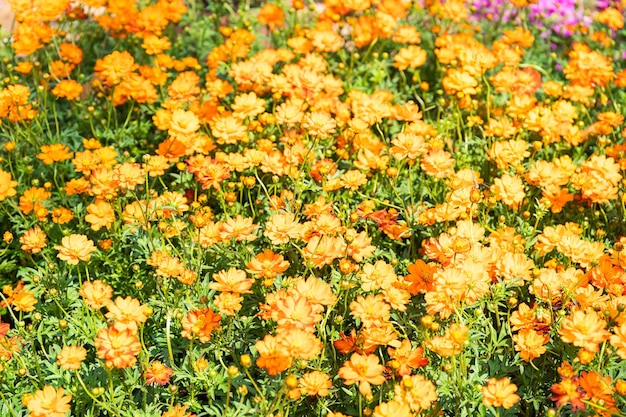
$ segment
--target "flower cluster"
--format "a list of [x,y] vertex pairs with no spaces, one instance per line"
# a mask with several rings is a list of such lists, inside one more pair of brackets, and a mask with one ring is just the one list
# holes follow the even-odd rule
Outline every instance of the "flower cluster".
[[[626,407],[626,252],[626,131],[623,2],[599,5],[593,13],[575,2],[477,2],[471,7],[461,0],[331,0],[309,5],[304,2],[216,2],[83,0],[10,0],[17,19],[0,65],[6,75],[0,82],[0,284],[0,410],[33,417],[146,415],[165,417],[243,416],[414,417],[421,415],[615,415]],[[537,22],[557,28],[548,34]]]

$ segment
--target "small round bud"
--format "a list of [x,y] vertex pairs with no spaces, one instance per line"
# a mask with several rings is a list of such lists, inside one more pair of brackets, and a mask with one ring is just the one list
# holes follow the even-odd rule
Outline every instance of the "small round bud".
[[239,375],[239,370],[236,366],[232,365],[228,367],[227,373],[229,377],[230,378],[234,378]]
[[298,384],[298,379],[297,377],[293,375],[289,375],[286,379],[285,381],[285,385],[290,389],[293,389],[297,388]]
[[387,176],[391,178],[396,178],[398,175],[398,169],[394,167],[388,167],[386,171]]
[[423,326],[428,327],[433,323],[433,318],[430,316],[423,316],[420,321]]

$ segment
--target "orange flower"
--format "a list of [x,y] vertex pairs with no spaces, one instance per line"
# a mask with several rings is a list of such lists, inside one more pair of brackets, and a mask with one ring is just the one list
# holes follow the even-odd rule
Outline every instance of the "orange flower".
[[81,178],[69,180],[66,184],[64,188],[65,192],[68,196],[72,195],[83,194],[88,191],[90,187],[90,183],[85,179],[81,177]]
[[88,236],[77,234],[73,234],[63,238],[60,245],[53,247],[60,252],[56,256],[71,265],[77,265],[79,261],[89,261],[93,252],[97,250],[93,242],[86,237]]
[[506,409],[510,409],[521,399],[516,393],[518,387],[510,382],[510,378],[507,377],[499,380],[495,378],[489,378],[487,386],[482,387],[483,403],[486,407],[498,407],[502,406]]
[[93,69],[106,85],[111,86],[117,84],[139,67],[135,64],[133,56],[128,51],[118,52],[120,51],[115,51],[110,54],[102,58],[97,60]]
[[[526,158],[531,155],[528,149],[530,145],[526,140],[517,140],[495,141],[488,151],[488,156],[493,160],[495,160],[497,167],[502,170],[506,170],[511,166],[515,166],[522,162]],[[490,127],[493,121],[490,120]]]
[[72,211],[64,207],[58,207],[60,208],[55,208],[52,212],[52,221],[57,224],[61,225],[70,222],[74,217]]
[[446,178],[450,176],[454,173],[453,168],[455,160],[449,152],[441,150],[431,150],[421,160],[420,166],[424,172],[436,178]]
[[580,167],[579,171],[572,176],[572,184],[574,188],[580,190],[582,197],[589,200],[594,203],[606,203],[617,198],[618,188],[619,183],[622,179],[620,172],[620,165],[612,158],[608,158],[604,155],[593,155],[585,162]]
[[324,29],[322,30],[311,31],[311,35],[312,39],[311,40],[314,47],[317,51],[322,52],[335,52],[339,51],[344,44],[344,41],[341,35],[337,33],[330,29]]
[[24,194],[20,198],[18,207],[24,214],[28,214],[37,209],[44,206],[41,204],[52,195],[49,192],[43,188],[32,187],[24,192]]
[[531,272],[535,266],[532,260],[522,253],[515,253],[507,252],[496,261],[495,272],[496,276],[502,279],[503,281],[512,285],[522,285],[523,281],[527,281],[531,280]]
[[565,378],[559,383],[551,385],[551,400],[555,402],[558,407],[562,407],[570,403],[573,413],[580,409],[585,410],[585,405],[583,401],[583,396],[580,390],[580,386],[576,380],[568,378]]
[[171,46],[171,42],[166,38],[160,38],[155,35],[149,35],[144,38],[141,46],[142,46],[148,55],[156,55],[160,54],[164,51],[168,50]]
[[292,213],[279,213],[272,216],[266,224],[264,234],[270,240],[273,245],[280,245],[288,243],[292,239],[299,239],[303,236],[304,230],[304,226],[296,220],[296,216]]
[[57,356],[56,364],[60,366],[62,369],[69,370],[76,370],[80,369],[81,362],[86,359],[87,351],[83,348],[79,346],[64,346],[61,350]]
[[37,304],[37,300],[31,292],[25,290],[21,290],[13,295],[11,304],[16,311],[26,312],[30,312],[35,310],[35,304]]
[[263,340],[260,340],[255,343],[255,348],[260,356],[257,358],[256,363],[258,367],[267,369],[268,374],[273,376],[289,368],[292,364],[292,360],[285,346],[279,343],[278,344],[278,339],[271,335],[266,335]]
[[345,361],[342,367],[339,369],[338,374],[344,380],[344,384],[351,385],[355,383],[359,383],[359,392],[366,397],[372,396],[371,385],[379,385],[385,382],[385,377],[383,376],[384,366],[380,364],[377,356],[372,354],[366,355],[361,355],[357,353],[353,353],[349,361]]
[[609,376],[603,376],[596,372],[589,372],[583,371],[578,382],[584,393],[585,403],[594,409],[599,415],[608,416],[619,414],[620,410],[615,407],[615,400],[613,397],[614,390],[613,389],[612,378]]
[[410,375],[412,370],[427,365],[429,362],[428,358],[424,357],[424,350],[421,346],[413,350],[411,343],[408,339],[402,341],[400,346],[396,348],[390,347],[387,350],[392,361],[388,362],[388,366],[395,368],[396,374],[401,376]]
[[427,57],[427,52],[418,46],[412,45],[400,49],[394,58],[394,67],[403,70],[410,68],[414,69],[418,67],[422,66],[426,63]]
[[136,332],[121,323],[114,323],[111,327],[100,330],[94,342],[94,344],[97,350],[96,354],[98,358],[105,360],[105,367],[126,368],[134,366],[136,362],[136,356],[141,350],[141,345],[137,336]]
[[217,309],[220,314],[227,316],[234,316],[237,312],[241,310],[243,298],[239,293],[224,292],[214,297],[213,302]]
[[113,293],[112,287],[100,280],[92,281],[84,281],[80,290],[79,293],[83,298],[86,305],[95,310],[97,310],[109,303]]
[[401,160],[405,159],[414,160],[425,154],[427,150],[424,137],[413,133],[402,132],[390,142],[394,145],[389,152],[395,159]]
[[414,416],[409,406],[394,399],[388,402],[383,402],[376,406],[373,412],[372,417],[410,417]]
[[188,413],[187,412],[188,405],[182,405],[184,406],[177,405],[168,411],[164,412],[161,416],[162,417],[196,417],[196,414]]
[[0,339],[4,338],[10,329],[10,325],[7,323],[2,323],[0,320]]
[[245,94],[242,94],[235,97],[234,102],[231,107],[233,111],[233,116],[242,120],[248,118],[252,118],[264,112],[266,105],[265,100],[261,99],[253,92]]
[[89,205],[86,210],[89,214],[85,216],[85,221],[91,224],[92,230],[97,231],[103,227],[110,229],[111,224],[115,221],[115,214],[112,206],[108,203],[102,200],[98,200],[94,203]]
[[31,413],[30,417],[65,417],[71,408],[70,403],[72,396],[72,394],[64,395],[65,389],[60,387],[57,391],[53,386],[44,386],[43,390],[37,390],[27,401],[26,406]]
[[523,303],[519,305],[518,310],[513,312],[511,316],[510,322],[512,330],[516,331],[524,329],[534,329],[540,333],[549,329],[551,325],[551,315],[544,310],[537,307],[530,308],[527,304]]
[[304,117],[304,113],[302,109],[305,105],[304,103],[299,103],[295,101],[287,101],[280,104],[276,109],[274,113],[275,118],[277,123],[281,125],[286,125],[290,127],[294,126],[302,121]]
[[245,271],[243,271],[232,267],[226,271],[223,270],[213,275],[213,278],[216,282],[209,283],[209,288],[216,291],[231,292],[241,294],[248,294],[252,293],[251,288],[253,283],[252,279],[247,278]]
[[404,376],[401,383],[394,386],[394,399],[402,403],[406,403],[414,413],[418,413],[429,408],[437,400],[438,396],[435,385],[421,375],[415,375],[411,376]]
[[315,236],[310,239],[303,251],[305,260],[317,268],[322,268],[323,266],[331,264],[336,259],[342,257],[345,253],[347,245],[342,237],[330,237],[325,235],[321,237]]
[[345,234],[346,240],[350,239],[352,240],[347,248],[347,253],[355,262],[361,262],[365,259],[370,257],[375,252],[375,246],[371,245],[372,240],[365,231],[356,233],[354,229],[348,229]]
[[393,42],[400,43],[413,44],[417,44],[421,43],[421,33],[414,26],[410,25],[405,25],[403,26],[397,27],[392,38]]
[[114,170],[114,178],[120,188],[124,190],[134,190],[136,186],[145,183],[145,174],[140,164],[136,163],[125,162],[116,166]]
[[380,294],[374,295],[368,295],[365,297],[359,295],[356,300],[350,303],[350,309],[353,316],[361,321],[364,327],[379,327],[384,325],[390,318],[390,306],[384,302],[384,297]]
[[524,361],[529,362],[541,356],[547,349],[543,346],[550,340],[548,335],[541,334],[532,329],[524,329],[519,332],[519,334],[513,336],[513,340],[515,343],[515,350],[520,352],[520,356]]
[[567,79],[571,80],[573,84],[588,87],[594,88],[598,86],[606,86],[607,83],[614,78],[613,66],[610,59],[606,57],[599,52],[593,51],[586,45],[580,44],[575,44],[569,55],[570,60],[563,71]]
[[169,382],[170,378],[173,373],[172,369],[166,366],[160,361],[153,361],[150,365],[144,372],[144,376],[148,385],[155,384],[163,386]]
[[565,318],[562,322],[561,327],[558,331],[563,341],[575,345],[573,346],[581,347],[590,352],[598,352],[600,344],[609,338],[610,334],[605,328],[608,323],[601,319],[598,313],[591,309],[587,311],[576,311],[571,315]]
[[150,260],[147,260],[147,264],[156,267],[156,273],[158,276],[169,277],[177,277],[184,273],[185,267],[183,263],[176,257],[170,255],[164,251],[158,250],[151,253]]
[[494,184],[491,189],[495,196],[496,200],[501,201],[513,210],[518,210],[520,205],[524,199],[525,195],[523,182],[520,177],[507,174],[503,174],[501,177],[494,180]]
[[31,63],[26,61],[22,61],[17,64],[14,68],[16,71],[22,74],[26,74],[30,73],[33,67]]
[[35,227],[28,230],[20,237],[19,242],[22,244],[21,249],[27,253],[33,254],[40,253],[42,249],[46,246],[47,237],[45,233],[41,229],[39,226],[35,226]]
[[76,81],[72,80],[62,80],[53,88],[51,92],[54,96],[64,98],[68,100],[73,100],[78,99],[83,91],[83,86]]
[[330,113],[319,111],[315,111],[305,116],[302,126],[311,136],[318,137],[324,137],[329,136],[335,133],[337,124],[330,114]]
[[238,142],[249,142],[248,133],[246,127],[242,124],[242,119],[231,115],[227,116],[220,116],[213,119],[211,123],[212,128],[211,131],[218,144],[235,144]]
[[409,284],[408,290],[412,295],[416,295],[419,293],[424,293],[433,291],[434,278],[433,278],[436,268],[433,266],[427,264],[423,261],[418,259],[415,263],[408,266],[407,270],[410,274],[404,277],[404,279]]
[[246,264],[247,271],[255,276],[255,278],[260,279],[266,278],[271,279],[276,278],[278,274],[281,274],[289,268],[290,264],[289,262],[285,260],[283,256],[275,253],[267,248],[263,253],[257,254],[255,258],[254,258]]
[[394,271],[394,267],[384,261],[380,260],[375,263],[376,264],[367,263],[363,266],[361,271],[357,276],[361,281],[361,288],[365,291],[369,292],[381,289],[385,289],[389,288],[398,281],[398,278]]
[[196,337],[202,343],[206,343],[210,341],[211,334],[215,328],[219,325],[222,316],[215,314],[209,307],[204,309],[191,310],[182,321],[183,330],[182,331],[182,336],[188,339],[192,340]]
[[15,196],[16,192],[15,188],[18,184],[17,181],[13,181],[10,173],[0,169],[0,202],[6,199],[6,198]]
[[607,25],[610,29],[615,30],[621,30],[624,26],[624,18],[623,14],[619,10],[615,8],[610,7],[603,10],[596,15],[596,20],[600,23]]
[[312,332],[308,332],[304,330],[293,328],[280,330],[277,336],[278,343],[285,347],[290,357],[294,359],[313,360],[321,353],[323,346],[321,342]]
[[315,311],[314,307],[305,297],[297,296],[289,296],[279,299],[276,303],[275,309],[276,313],[272,317],[278,324],[278,330],[298,329],[313,332],[315,328],[314,325],[322,320],[322,316]]
[[81,49],[76,45],[71,43],[64,42],[59,45],[59,53],[60,57],[67,61],[71,62],[73,65],[77,65],[81,63],[83,58],[83,53]]
[[278,6],[270,3],[266,3],[259,11],[257,18],[260,24],[268,24],[270,31],[274,31],[278,27],[284,27],[285,12]]
[[356,332],[353,328],[349,336],[344,333],[339,334],[340,339],[333,342],[333,346],[342,354],[345,354],[354,352],[362,354],[368,354],[373,352],[378,346],[374,344],[367,344],[365,338],[362,333],[356,334]]
[[467,339],[467,334],[469,330],[465,325],[460,325],[453,323],[443,336],[435,336],[425,342],[425,346],[429,349],[443,357],[455,356],[462,352],[465,342]]
[[447,94],[452,95],[459,93],[463,93],[465,95],[472,95],[477,93],[478,81],[470,74],[464,70],[451,68],[448,71],[442,82],[442,86]]
[[125,298],[119,297],[116,298],[115,302],[109,302],[105,305],[109,311],[106,314],[107,319],[113,320],[117,323],[124,324],[132,330],[136,332],[138,323],[146,323],[150,311],[150,307],[140,304],[139,300],[133,298],[129,296]]
[[220,235],[221,238],[225,240],[230,239],[234,239],[237,241],[247,241],[249,242],[257,239],[257,237],[254,233],[259,227],[259,225],[253,223],[253,218],[244,218],[238,214],[234,219],[230,218],[222,224]]
[[329,284],[314,276],[310,276],[307,280],[301,279],[297,279],[295,282],[295,291],[300,295],[304,297],[314,305],[320,305],[329,306],[333,305],[337,302],[337,298]]
[[166,170],[170,167],[170,162],[169,164],[168,159],[163,156],[159,155],[149,155],[148,158],[143,157],[145,162],[143,165],[143,169],[148,173],[150,177],[156,177],[164,175]]
[[343,187],[355,191],[359,189],[363,185],[367,183],[367,178],[365,174],[358,170],[349,170],[341,175],[339,179],[339,184]]
[[319,396],[321,397],[329,395],[330,393],[329,389],[332,387],[332,383],[328,374],[318,371],[313,371],[305,374],[300,378],[300,384],[303,390],[307,395],[314,396]]

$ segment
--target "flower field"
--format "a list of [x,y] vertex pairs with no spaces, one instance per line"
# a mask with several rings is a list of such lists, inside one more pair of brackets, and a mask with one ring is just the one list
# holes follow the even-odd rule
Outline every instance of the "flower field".
[[427,0],[236,0],[9,0],[15,19],[0,48],[0,417],[199,417],[626,416],[626,58],[625,1]]

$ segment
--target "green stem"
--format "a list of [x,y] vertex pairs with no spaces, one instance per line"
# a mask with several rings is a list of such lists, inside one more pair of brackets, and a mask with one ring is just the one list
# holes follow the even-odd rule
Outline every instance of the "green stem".
[[75,373],[80,384],[87,395],[97,404],[101,407],[113,414],[119,416],[120,416],[119,412],[116,411],[110,408],[107,403],[105,403],[97,399],[92,393],[86,386],[78,371],[76,369]]
[[171,312],[168,311],[166,321],[166,339],[168,352],[170,363],[170,367],[174,368],[175,364],[174,365],[174,360],[172,347],[171,340],[171,335],[170,331],[171,327]]

